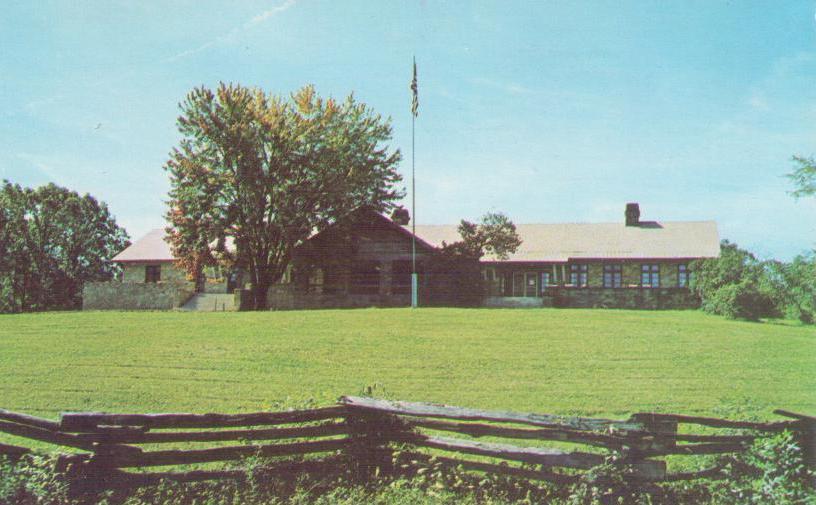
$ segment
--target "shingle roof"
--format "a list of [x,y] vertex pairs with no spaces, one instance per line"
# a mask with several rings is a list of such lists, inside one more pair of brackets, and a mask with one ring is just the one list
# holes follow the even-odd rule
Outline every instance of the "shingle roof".
[[164,239],[165,235],[164,229],[153,229],[144,236],[136,241],[113,258],[112,261],[121,262],[144,262],[148,261],[165,262],[174,260],[170,246]]
[[[692,222],[641,222],[641,226],[626,226],[620,223],[517,224],[517,232],[522,240],[521,247],[505,261],[526,262],[530,261],[563,262],[573,259],[637,259],[641,258],[668,259],[715,257],[719,255],[719,236],[715,221],[696,221]],[[416,225],[416,234],[434,246],[441,246],[442,242],[452,243],[460,239],[455,225]],[[486,257],[484,261],[498,261],[495,257]]]

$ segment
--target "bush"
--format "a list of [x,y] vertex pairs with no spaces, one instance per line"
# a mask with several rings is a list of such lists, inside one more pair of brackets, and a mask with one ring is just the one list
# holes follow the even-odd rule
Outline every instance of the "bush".
[[792,432],[784,432],[771,437],[758,438],[745,454],[724,465],[727,479],[722,485],[710,484],[712,503],[724,505],[740,505],[744,504],[765,505],[816,505],[816,491],[813,486],[815,476],[813,471],[807,468],[804,458],[804,451]]
[[49,456],[27,456],[16,462],[0,456],[0,503],[5,504],[28,505],[64,505],[73,503],[68,496],[68,485],[64,475],[56,470],[57,458]]
[[764,317],[780,317],[782,312],[784,286],[779,282],[778,278],[770,274],[770,264],[758,261],[751,253],[727,241],[722,241],[720,257],[696,261],[691,266],[692,273],[691,288],[700,298],[702,308],[707,312],[721,315],[733,319],[740,318],[750,320],[757,320]]
[[790,263],[774,262],[772,266],[772,273],[782,287],[781,289],[786,317],[793,319],[797,319],[806,324],[813,324],[816,313],[816,251],[795,257]]
[[731,319],[743,319],[755,321],[763,317],[775,317],[779,315],[775,301],[768,295],[760,291],[754,283],[748,280],[744,280],[736,284],[726,285],[716,290],[703,301],[703,308],[709,312],[719,314]]

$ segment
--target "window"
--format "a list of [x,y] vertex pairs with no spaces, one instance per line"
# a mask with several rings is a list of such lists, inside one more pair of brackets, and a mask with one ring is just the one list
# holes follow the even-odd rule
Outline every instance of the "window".
[[524,296],[529,297],[534,297],[538,296],[538,275],[534,272],[529,272],[525,274],[525,292]]
[[524,296],[524,274],[521,272],[513,272],[513,289],[512,296],[516,297],[520,297]]
[[550,276],[551,276],[550,272],[542,272],[540,275],[540,288],[542,295],[546,290],[548,285],[550,285]]
[[622,264],[605,264],[603,267],[603,288],[620,288],[622,285]]
[[355,263],[352,268],[350,283],[350,294],[378,294],[380,281],[380,264],[376,261],[361,261]]
[[392,263],[391,288],[392,294],[407,294],[411,293],[411,280],[412,268],[411,261],[407,260],[397,260]]
[[484,272],[484,279],[488,282],[494,282],[496,279],[495,270],[492,268],[486,268]]
[[320,268],[315,268],[309,273],[308,282],[308,293],[314,293],[319,294],[323,293],[324,281],[324,271]]
[[503,296],[513,296],[513,276],[512,272],[504,272],[502,279],[502,290]]
[[570,284],[577,287],[587,287],[588,269],[588,264],[571,264],[570,267]]
[[145,268],[145,283],[155,283],[161,281],[161,265],[146,265]]
[[660,283],[659,264],[641,264],[641,287],[657,288],[660,287]]
[[690,278],[690,274],[687,264],[678,264],[677,285],[679,287],[688,287],[689,282]]

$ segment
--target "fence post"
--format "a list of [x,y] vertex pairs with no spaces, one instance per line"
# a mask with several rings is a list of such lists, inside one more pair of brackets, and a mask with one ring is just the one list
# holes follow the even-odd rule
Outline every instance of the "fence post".
[[810,469],[816,470],[816,418],[801,419],[802,430],[800,432],[801,441],[804,454],[804,458],[805,462]]
[[69,455],[61,455],[57,460],[55,470],[59,473],[64,474],[68,485],[68,495],[69,499],[76,499],[85,498],[91,495],[95,495],[105,489],[105,480],[104,475],[97,471],[98,467],[92,460],[92,455],[88,454],[71,454]]
[[389,444],[402,438],[400,434],[405,431],[405,425],[396,416],[375,412],[362,412],[349,409],[346,415],[346,421],[350,428],[350,436],[353,441],[348,451],[355,476],[365,482],[369,481],[376,477],[394,474],[393,460],[394,452]]
[[655,450],[668,449],[676,447],[676,437],[678,430],[678,424],[677,420],[661,415],[657,415],[649,413],[637,413],[630,416],[630,421],[643,424],[646,434],[650,435],[653,439],[650,444],[649,449]]

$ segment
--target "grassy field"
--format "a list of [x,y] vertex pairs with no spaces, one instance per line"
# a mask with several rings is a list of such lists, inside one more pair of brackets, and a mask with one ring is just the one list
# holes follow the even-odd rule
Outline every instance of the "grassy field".
[[727,321],[697,312],[655,312],[587,310],[368,309],[364,310],[243,313],[121,312],[50,313],[0,316],[0,407],[54,418],[60,410],[233,412],[272,409],[305,403],[329,404],[342,394],[359,394],[366,386],[378,383],[389,398],[549,413],[614,416],[649,410],[771,419],[774,407],[816,414],[816,331],[812,327]]

